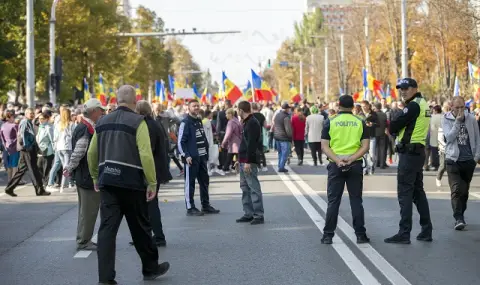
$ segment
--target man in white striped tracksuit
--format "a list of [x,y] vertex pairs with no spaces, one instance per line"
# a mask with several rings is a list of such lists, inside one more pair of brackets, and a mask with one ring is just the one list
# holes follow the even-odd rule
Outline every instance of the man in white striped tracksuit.
[[[207,165],[208,161],[208,144],[199,114],[200,106],[198,100],[190,100],[188,104],[188,109],[189,113],[182,121],[179,128],[178,141],[178,149],[182,157],[182,160],[185,166],[185,199],[187,211],[187,216],[202,216],[205,214],[216,214],[221,212],[211,206],[209,200],[209,178]],[[200,187],[200,198],[202,206],[202,212],[195,207],[194,201],[195,182],[197,179]]]

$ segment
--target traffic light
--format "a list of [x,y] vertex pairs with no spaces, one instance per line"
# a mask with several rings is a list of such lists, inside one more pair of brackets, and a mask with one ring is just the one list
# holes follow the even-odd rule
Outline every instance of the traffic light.
[[268,59],[267,67],[270,68],[271,68],[271,61],[272,60]]

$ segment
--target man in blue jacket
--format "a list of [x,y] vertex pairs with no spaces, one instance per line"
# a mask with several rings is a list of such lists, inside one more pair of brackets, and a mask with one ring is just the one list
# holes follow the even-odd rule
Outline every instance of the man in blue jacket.
[[[199,114],[200,106],[198,100],[190,100],[188,103],[188,109],[189,113],[182,121],[179,128],[178,137],[178,148],[185,166],[185,199],[187,211],[187,216],[202,216],[205,214],[216,214],[221,212],[210,205],[208,189],[209,185],[209,178],[207,166],[208,158],[208,144]],[[194,201],[195,181],[197,179],[200,187],[200,198],[202,206],[202,212],[195,207]]]

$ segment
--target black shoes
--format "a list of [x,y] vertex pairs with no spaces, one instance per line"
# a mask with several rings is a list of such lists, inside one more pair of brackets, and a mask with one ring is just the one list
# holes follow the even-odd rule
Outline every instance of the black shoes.
[[160,264],[158,264],[158,265],[155,271],[155,272],[148,274],[144,274],[144,280],[154,280],[159,277],[163,275],[169,270],[170,265],[168,262],[164,262]]
[[324,244],[332,244],[333,242],[333,238],[332,236],[324,235],[323,236],[321,240],[321,243]]
[[433,240],[431,232],[430,233],[426,233],[422,232],[415,238],[419,241],[432,242]]
[[190,216],[203,216],[204,214],[205,213],[200,211],[196,208],[192,208],[187,210],[187,214],[185,215]]
[[119,284],[114,280],[110,280],[106,281],[97,283],[100,285],[101,283],[101,285],[108,284]]
[[465,221],[460,219],[455,222],[455,224],[454,229],[458,231],[461,231],[465,229],[466,225]]
[[248,223],[252,222],[253,218],[253,217],[242,216],[242,217],[236,220],[236,223]]
[[[167,243],[166,240],[155,240],[154,242],[157,247],[166,247]],[[129,242],[129,245],[134,246],[134,242],[132,241],[133,242]]]
[[202,212],[205,214],[216,214],[220,213],[220,210],[213,208],[215,207],[209,206],[207,207],[202,207]]
[[393,236],[385,239],[384,242],[386,243],[403,244],[411,244],[410,238],[405,237],[398,234],[397,234]]
[[5,195],[6,194],[12,197],[16,197],[19,196],[12,191],[5,191]]
[[278,172],[281,173],[288,173],[288,170],[284,168],[283,169],[279,169]]
[[51,195],[51,192],[46,191],[42,191],[44,192],[41,192],[35,195],[40,196],[47,196]]
[[253,217],[243,216],[235,221],[238,223],[250,223],[252,225],[264,224],[264,217],[255,218]]
[[366,234],[361,234],[357,235],[357,244],[362,244],[369,243],[370,241],[370,240]]

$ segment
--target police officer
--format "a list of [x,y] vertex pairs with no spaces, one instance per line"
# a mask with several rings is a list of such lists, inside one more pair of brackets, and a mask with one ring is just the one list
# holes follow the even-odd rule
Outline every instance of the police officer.
[[135,113],[136,102],[135,87],[126,85],[119,88],[118,93],[118,109],[100,119],[96,127],[88,152],[88,167],[94,183],[95,191],[100,191],[101,202],[100,207],[101,221],[98,233],[98,264],[100,284],[117,284],[115,280],[115,246],[117,233],[122,220],[125,215],[135,247],[142,261],[142,272],[145,280],[153,280],[167,272],[169,268],[169,262],[158,264],[158,251],[153,241],[151,233],[151,225],[149,219],[147,201],[152,201],[156,195],[156,176],[154,159],[152,153],[148,128],[143,116]]
[[404,100],[406,105],[402,114],[393,120],[390,124],[390,133],[397,134],[398,143],[396,147],[399,156],[399,160],[397,178],[397,193],[401,216],[398,233],[391,237],[385,239],[385,243],[410,244],[410,234],[412,227],[412,204],[415,203],[420,216],[420,224],[422,228],[416,240],[425,241],[432,241],[432,225],[430,217],[429,206],[428,201],[423,186],[423,166],[425,159],[425,145],[430,122],[430,110],[426,101],[418,90],[417,82],[413,79],[409,78],[405,78],[398,81],[396,88],[400,89],[400,93]]
[[362,196],[363,186],[363,178],[362,157],[369,149],[369,136],[364,121],[351,113],[354,106],[354,101],[352,96],[344,95],[339,98],[339,114],[326,121],[322,133],[322,149],[331,162],[327,165],[328,175],[327,193],[328,197],[328,207],[326,215],[326,220],[321,241],[324,244],[331,244],[337,224],[339,208],[346,183],[348,189],[353,220],[353,225],[357,238],[357,243],[367,243],[370,241],[366,234]]

